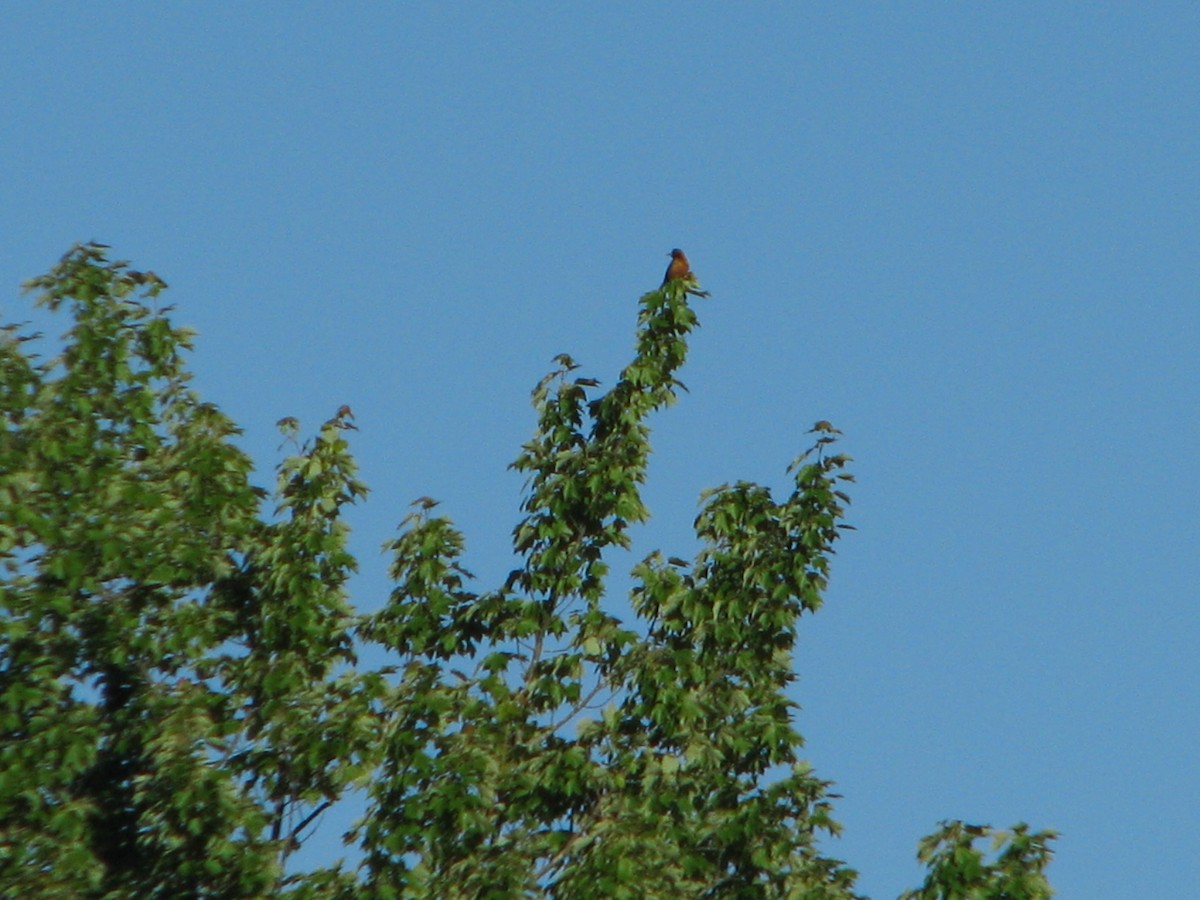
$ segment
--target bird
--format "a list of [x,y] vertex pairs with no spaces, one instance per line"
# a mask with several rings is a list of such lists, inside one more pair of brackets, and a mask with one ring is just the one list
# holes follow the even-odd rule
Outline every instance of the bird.
[[660,290],[664,289],[671,281],[681,280],[687,283],[685,287],[685,293],[700,297],[709,297],[709,292],[700,290],[696,277],[690,268],[690,264],[684,252],[678,248],[670,250],[671,261],[666,270]]
[[669,253],[671,260],[666,270],[661,287],[665,287],[670,281],[680,279],[690,279],[694,278],[690,268],[690,264],[684,252],[678,248],[674,248]]

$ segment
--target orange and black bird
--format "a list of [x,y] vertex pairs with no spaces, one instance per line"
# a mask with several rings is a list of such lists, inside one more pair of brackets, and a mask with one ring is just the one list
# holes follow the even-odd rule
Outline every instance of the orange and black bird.
[[688,283],[685,289],[687,294],[702,297],[709,297],[709,292],[700,290],[695,276],[690,268],[690,264],[685,254],[681,249],[675,248],[669,252],[671,260],[666,270],[660,290],[664,288],[671,282],[677,280],[682,280]]
[[671,261],[668,266],[661,286],[665,287],[670,281],[678,279],[694,279],[689,262],[684,252],[678,248],[670,250]]

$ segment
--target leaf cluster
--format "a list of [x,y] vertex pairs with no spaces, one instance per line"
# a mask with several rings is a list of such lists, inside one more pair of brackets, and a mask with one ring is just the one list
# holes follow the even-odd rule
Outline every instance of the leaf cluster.
[[[1031,832],[1026,824],[1020,823],[1008,831],[952,820],[940,823],[939,831],[923,839],[919,844],[918,859],[928,867],[928,874],[922,888],[902,894],[901,900],[1045,900],[1054,894],[1044,872],[1054,854],[1049,844],[1058,836],[1054,831]],[[976,845],[990,838],[990,854]]]

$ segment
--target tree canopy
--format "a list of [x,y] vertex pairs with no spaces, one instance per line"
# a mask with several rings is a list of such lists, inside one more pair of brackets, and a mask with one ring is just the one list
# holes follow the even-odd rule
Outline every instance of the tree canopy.
[[[374,613],[357,612],[345,588],[358,563],[348,550],[343,508],[366,496],[347,442],[354,415],[344,406],[308,439],[292,419],[279,424],[296,449],[278,464],[273,489],[257,486],[233,421],[192,389],[185,358],[193,337],[158,306],[164,282],[87,243],[26,287],[72,323],[53,359],[41,359],[37,337],[7,325],[0,343],[0,895],[21,897],[854,898],[856,872],[826,851],[838,832],[829,786],[804,760],[788,694],[797,624],[821,607],[835,544],[842,537],[851,476],[832,424],[817,423],[808,449],[791,462],[786,496],[744,481],[707,490],[694,528],[701,549],[689,560],[654,552],[632,566],[634,622],[622,622],[607,605],[609,564],[649,514],[641,496],[650,452],[648,417],[675,402],[695,317],[691,274],[640,298],[634,356],[607,391],[564,354],[533,392],[535,431],[512,464],[527,480],[512,545],[521,563],[499,585],[481,586],[465,567],[466,539],[428,497],[416,502],[389,548],[393,590]],[[950,820],[918,848],[929,876],[909,898],[1043,898],[1052,893],[1044,875],[1054,834],[1017,826],[1007,833]],[[348,863],[304,871],[293,856],[325,809],[352,794],[365,798],[363,817],[346,836]],[[389,661],[379,668],[358,663],[366,646]],[[991,856],[975,845],[994,837]]]

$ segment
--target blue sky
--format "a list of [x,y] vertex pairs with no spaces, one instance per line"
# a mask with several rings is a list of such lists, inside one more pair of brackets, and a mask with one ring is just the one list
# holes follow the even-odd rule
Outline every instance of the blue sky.
[[[379,549],[414,498],[430,493],[468,534],[471,566],[486,580],[505,573],[521,481],[504,469],[533,428],[528,392],[560,351],[609,384],[631,351],[637,297],[658,285],[670,247],[684,247],[709,291],[684,377],[692,392],[654,422],[656,454],[646,495],[656,518],[638,537],[638,551],[692,552],[691,523],[701,489],[740,478],[786,487],[784,471],[817,418],[841,427],[859,479],[825,610],[805,623],[797,656],[799,723],[818,773],[837,782],[846,836],[829,849],[860,869],[862,891],[887,898],[916,883],[915,842],[944,818],[1062,830],[1051,878],[1064,898],[1186,897],[1200,881],[1200,652],[1200,489],[1193,471],[1200,441],[1200,4],[1146,4],[427,4],[7,4],[0,36],[0,314],[30,318],[17,288],[78,240],[96,239],[169,282],[177,320],[198,328],[197,387],[237,420],[267,483],[280,441],[273,422],[293,414],[311,431],[345,402],[359,417],[354,445],[373,496],[350,516],[362,565],[355,603],[373,609],[388,590]],[[310,852],[336,856],[342,822],[328,822]]]

